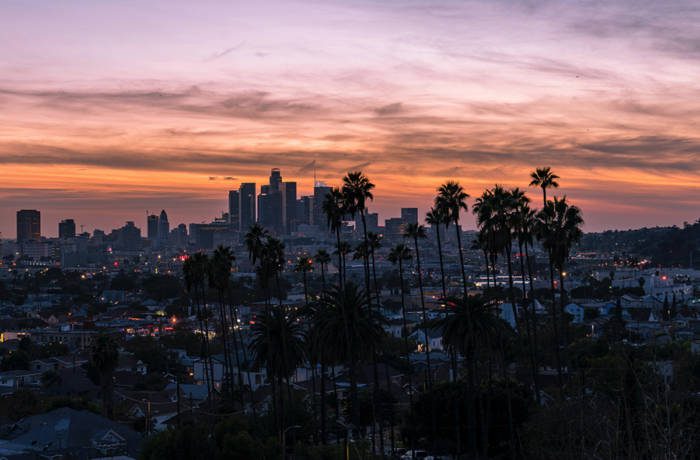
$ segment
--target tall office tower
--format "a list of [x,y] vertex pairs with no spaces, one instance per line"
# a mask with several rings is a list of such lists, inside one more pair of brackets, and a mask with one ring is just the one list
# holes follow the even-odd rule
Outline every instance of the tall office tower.
[[290,234],[296,230],[297,222],[297,214],[296,210],[297,198],[297,182],[282,182],[280,189],[282,201],[282,222],[285,234]]
[[59,238],[62,239],[75,238],[76,234],[76,227],[74,219],[66,219],[59,222],[58,230]]
[[41,236],[41,223],[40,212],[36,210],[21,210],[17,212],[17,241],[20,242],[32,240],[40,240]]
[[237,190],[230,190],[228,196],[228,209],[229,223],[234,230],[239,230],[238,226],[239,224],[240,195],[240,192]]
[[271,190],[275,191],[279,191],[280,189],[280,185],[282,182],[282,178],[281,173],[279,168],[272,168],[269,180],[269,182]]
[[367,212],[365,218],[368,232],[372,232],[377,233],[379,230],[379,217],[378,213],[373,213]]
[[297,200],[296,217],[298,225],[304,224],[305,225],[310,225],[312,221],[313,203],[313,196],[304,196]]
[[241,234],[246,233],[251,226],[256,222],[256,183],[242,183],[239,188],[239,227]]
[[326,217],[323,212],[322,206],[327,194],[333,189],[319,182],[315,184],[314,188],[313,203],[312,224],[317,225],[320,229],[324,230],[328,229]]
[[158,222],[158,216],[153,214],[147,216],[147,237],[151,242],[155,242],[157,240],[159,227]]
[[168,217],[165,211],[166,210],[162,210],[158,219],[158,242],[161,247],[166,245],[168,242],[170,230],[169,225]]
[[418,224],[418,208],[401,208],[401,218],[405,223],[410,224]]
[[271,185],[262,185],[261,192],[258,196],[258,222],[265,228],[277,234],[283,233],[282,214],[282,193],[278,190],[274,190]]

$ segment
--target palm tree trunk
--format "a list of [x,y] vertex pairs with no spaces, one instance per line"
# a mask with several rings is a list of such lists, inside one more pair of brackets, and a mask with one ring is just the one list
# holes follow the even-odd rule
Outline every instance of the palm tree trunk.
[[[401,287],[402,322],[403,334],[406,360],[408,372],[407,372],[409,392],[409,410],[410,416],[412,419],[413,409],[413,396],[412,375],[413,371],[410,359],[410,351],[408,337],[409,336],[406,316],[405,293],[405,286],[403,274],[403,263],[400,256],[398,260],[399,266],[399,275]],[[410,444],[411,450],[414,451],[414,436],[411,434]]]
[[344,269],[343,256],[341,250],[340,228],[336,228],[336,239],[338,256],[338,260],[339,266],[338,268],[339,286],[342,291],[344,288]]
[[458,249],[460,264],[461,273],[463,282],[463,290],[465,300],[468,296],[468,292],[466,279],[466,274],[464,264],[464,257],[462,251],[461,237],[461,233],[458,219],[455,222],[456,236],[457,234]]
[[508,270],[509,291],[509,296],[510,298],[512,311],[517,329],[521,322],[518,317],[514,289],[513,275],[512,262],[512,254],[511,256],[512,243],[507,243],[505,246],[506,257]]
[[550,277],[551,299],[552,303],[551,307],[552,325],[555,344],[555,364],[557,368],[557,376],[560,398],[563,398],[563,381],[560,351],[559,326],[556,312],[557,308],[555,294],[556,290],[554,284],[554,266],[551,251],[549,251],[549,269]]
[[529,356],[532,378],[533,389],[535,394],[535,398],[539,406],[540,403],[540,395],[538,379],[538,375],[535,354],[535,344],[533,338],[533,330],[532,323],[534,315],[534,302],[532,298],[528,299],[526,293],[525,264],[523,254],[523,245],[520,237],[518,237],[518,245],[520,257],[520,266],[522,289],[522,299],[524,312],[525,324],[527,331],[527,338],[529,350]]
[[[369,308],[370,316],[372,315],[372,299],[370,277],[369,254],[369,246],[366,221],[364,209],[360,209],[360,213],[363,227],[363,234],[365,249],[363,256],[364,261],[365,283],[367,294],[367,299]],[[376,454],[376,408],[378,396],[377,389],[378,391],[379,380],[376,349],[372,345],[373,365],[373,378],[372,413],[372,452]]]
[[321,442],[323,445],[327,444],[326,420],[327,416],[326,411],[327,411],[326,404],[326,397],[325,393],[326,391],[325,385],[326,377],[326,368],[325,363],[323,359],[321,359],[320,402],[320,412]]
[[442,293],[443,299],[447,297],[444,264],[443,257],[441,240],[440,231],[440,223],[435,225],[438,250],[440,268],[441,276],[441,281]]

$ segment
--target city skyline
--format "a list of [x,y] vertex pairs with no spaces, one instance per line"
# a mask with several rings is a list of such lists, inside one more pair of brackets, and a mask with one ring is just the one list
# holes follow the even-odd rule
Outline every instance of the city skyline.
[[[562,178],[560,191],[586,210],[586,231],[674,224],[697,220],[700,207],[700,143],[696,126],[700,116],[697,49],[700,12],[693,2],[576,2],[436,2],[427,7],[415,1],[389,5],[377,2],[270,2],[251,5],[148,1],[138,5],[76,1],[59,5],[52,2],[6,3],[0,21],[0,108],[0,162],[4,180],[0,190],[0,231],[5,239],[15,236],[14,214],[21,209],[40,209],[47,235],[53,235],[61,219],[72,218],[87,228],[117,228],[130,219],[144,227],[145,213],[167,209],[172,223],[206,221],[228,208],[226,193],[242,182],[265,183],[271,167],[279,167],[297,183],[298,195],[310,194],[314,167],[319,180],[335,186],[346,171],[361,168],[377,185],[375,202],[370,205],[383,219],[397,215],[401,207],[416,206],[422,218],[438,185],[448,179],[458,180],[473,197],[495,183],[526,188],[530,169],[550,165]],[[474,228],[471,216],[464,227]]]

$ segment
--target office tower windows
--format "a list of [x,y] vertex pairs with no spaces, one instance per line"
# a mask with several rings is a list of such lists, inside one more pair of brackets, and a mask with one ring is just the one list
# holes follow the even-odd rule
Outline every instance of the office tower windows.
[[76,227],[74,219],[66,219],[59,222],[58,230],[59,238],[62,239],[75,238],[76,234]]
[[239,220],[240,198],[240,192],[237,190],[230,190],[228,196],[228,213],[229,223],[234,230],[239,230]]
[[155,242],[157,240],[158,236],[159,227],[158,222],[158,216],[152,214],[147,216],[147,237],[151,242]]
[[21,210],[17,212],[17,241],[20,242],[32,240],[40,240],[41,236],[41,223],[40,212],[37,210]]
[[158,219],[158,242],[161,247],[166,245],[168,241],[170,231],[168,217],[165,211],[166,210],[162,210]]
[[332,188],[321,183],[317,183],[314,188],[313,205],[312,224],[317,225],[320,229],[324,230],[328,229],[326,217],[323,212],[322,205],[325,198]]
[[271,174],[269,180],[270,189],[273,191],[279,191],[280,189],[280,185],[282,182],[282,178],[281,173],[279,168],[274,168],[271,170]]
[[297,198],[297,182],[283,182],[280,189],[282,201],[282,225],[286,234],[290,234],[296,230],[297,222],[297,214],[296,210]]
[[244,234],[253,224],[256,220],[256,183],[242,183],[239,188],[239,228],[241,233]]
[[418,224],[418,208],[401,208],[401,218],[405,223],[410,224]]

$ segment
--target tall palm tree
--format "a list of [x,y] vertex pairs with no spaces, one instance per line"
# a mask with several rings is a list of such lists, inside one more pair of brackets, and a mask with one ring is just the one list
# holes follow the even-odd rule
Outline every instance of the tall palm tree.
[[440,230],[440,226],[446,223],[445,216],[437,206],[433,206],[426,215],[426,223],[430,225],[432,230],[434,229],[436,236],[439,260],[441,276],[442,297],[447,298],[447,292],[445,278],[445,273]]
[[325,197],[321,205],[323,212],[326,216],[329,229],[336,234],[336,247],[338,258],[339,285],[342,287],[344,283],[345,268],[343,255],[341,249],[341,243],[340,232],[342,225],[343,216],[346,214],[345,201],[343,194],[339,188],[332,188]]
[[183,271],[188,292],[195,305],[195,313],[198,321],[201,340],[201,354],[210,405],[213,401],[214,385],[213,379],[214,375],[213,370],[213,363],[211,359],[209,340],[209,330],[208,323],[210,315],[206,300],[206,288],[205,283],[207,266],[209,265],[209,260],[206,254],[199,252],[187,258],[183,266]]
[[353,283],[348,282],[343,289],[332,289],[321,297],[318,309],[318,316],[314,322],[318,332],[318,340],[342,362],[347,365],[350,379],[351,421],[356,428],[358,424],[359,410],[357,396],[357,365],[362,362],[369,362],[374,350],[381,346],[384,337],[383,318],[379,313],[371,309],[366,299],[366,294]]
[[342,284],[343,286],[346,281],[347,273],[346,269],[347,265],[346,261],[348,256],[352,251],[352,247],[349,242],[345,241],[341,241],[336,251],[333,252],[338,256],[341,262]]
[[448,224],[452,223],[455,225],[458,247],[459,256],[463,285],[464,296],[467,297],[467,281],[464,263],[461,240],[461,230],[459,225],[460,217],[460,210],[468,211],[468,206],[466,201],[469,196],[458,182],[454,181],[448,181],[438,188],[438,194],[435,200],[435,205],[445,216],[445,220]]
[[305,360],[304,336],[301,324],[297,322],[295,318],[288,314],[283,307],[275,310],[269,310],[255,322],[251,329],[252,335],[250,346],[256,365],[266,368],[269,378],[276,383],[277,392],[275,396],[279,403],[280,412],[279,417],[280,423],[278,427],[280,435],[284,432],[286,420],[283,385],[286,385],[289,394],[289,379],[295,370]]
[[552,172],[550,167],[543,167],[541,168],[536,168],[530,175],[531,179],[530,186],[541,187],[543,194],[543,205],[546,206],[547,200],[547,188],[558,188],[559,184],[556,180],[560,177]]
[[388,260],[392,263],[398,266],[400,286],[401,298],[402,324],[402,335],[404,339],[405,357],[407,365],[409,368],[408,376],[409,382],[409,394],[411,406],[412,406],[412,367],[410,361],[410,351],[408,339],[409,334],[407,321],[406,308],[406,286],[404,278],[404,263],[408,262],[412,257],[410,248],[404,244],[398,244],[389,251]]
[[307,273],[313,269],[313,260],[306,256],[300,256],[295,264],[294,271],[302,274],[303,286],[304,290],[305,302],[308,306],[309,301],[308,290],[307,277]]
[[251,263],[255,265],[258,260],[259,259],[263,244],[269,235],[269,232],[256,222],[250,228],[243,238],[248,252]]
[[583,219],[579,208],[568,204],[566,197],[560,199],[555,196],[554,200],[548,201],[543,209],[537,214],[536,235],[549,257],[550,285],[552,296],[551,313],[555,344],[555,356],[558,373],[558,380],[561,396],[563,392],[563,380],[561,367],[559,325],[555,295],[554,273],[555,267],[559,273],[560,311],[563,316],[566,295],[563,283],[564,279],[564,267],[573,245],[581,238]]
[[319,264],[321,273],[322,291],[326,291],[326,277],[325,279],[326,268],[331,259],[329,253],[324,249],[319,249],[316,253],[314,257],[314,261]]
[[368,244],[369,254],[371,261],[371,268],[376,300],[378,308],[381,306],[381,302],[379,290],[380,290],[377,278],[376,271],[376,258],[375,256],[376,252],[381,246],[382,235],[372,232],[368,232]]
[[[366,212],[367,202],[373,200],[373,195],[372,190],[376,187],[362,171],[353,171],[343,177],[343,184],[342,191],[345,201],[345,207],[347,212],[354,218],[358,213],[361,218],[363,230],[363,238],[364,248],[363,253],[365,289],[368,304],[370,309],[372,308],[372,301],[370,277],[369,250],[368,234],[365,214]],[[372,426],[372,451],[375,452],[375,441],[376,437],[374,432],[376,424],[376,411],[379,377],[378,372],[376,352],[375,350],[373,362],[374,380],[372,404],[372,415],[374,422]]]
[[119,354],[117,346],[113,339],[106,335],[99,335],[94,340],[91,351],[91,363],[98,373],[101,390],[103,415],[111,420],[114,416],[113,409],[113,394],[114,390],[113,379],[113,374],[118,364],[119,358]]
[[[233,262],[235,258],[228,247],[220,246],[215,249],[207,267],[207,274],[209,281],[209,285],[216,290],[218,295],[219,317],[224,358],[224,387],[234,396],[232,376],[233,372],[233,361],[231,355],[230,331],[228,317],[225,304],[226,295],[230,286],[230,275]],[[238,380],[239,388],[243,387],[240,372],[240,362],[238,362],[239,373],[238,374]],[[239,360],[234,339],[234,352]]]
[[432,389],[432,372],[430,356],[430,340],[428,328],[428,320],[426,312],[421,263],[419,247],[419,239],[424,239],[427,237],[425,227],[419,224],[412,223],[405,226],[403,237],[413,240],[416,259],[416,267],[419,289],[423,330],[426,350],[426,361],[428,369],[426,376],[426,385],[428,389]]
[[270,279],[274,279],[276,284],[278,304],[282,307],[282,293],[280,281],[280,275],[284,268],[286,262],[284,249],[285,249],[284,243],[279,239],[269,236],[262,246],[260,254],[261,266],[263,269],[263,274]]

